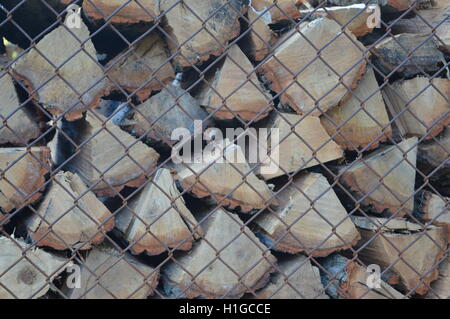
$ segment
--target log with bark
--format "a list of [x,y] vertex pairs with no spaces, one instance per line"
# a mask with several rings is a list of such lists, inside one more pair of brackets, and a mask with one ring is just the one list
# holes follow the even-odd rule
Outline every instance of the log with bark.
[[135,24],[147,22],[147,23],[154,22],[160,13],[157,0],[141,0],[137,1],[119,0],[92,0],[83,2],[83,13],[90,19],[96,21],[109,21],[115,24]]
[[447,257],[440,262],[439,267],[439,275],[438,279],[431,284],[431,288],[426,297],[428,299],[450,299],[450,257]]
[[221,209],[214,211],[202,222],[205,232],[205,238],[195,245],[192,251],[175,257],[177,262],[172,262],[163,270],[164,276],[164,289],[168,296],[194,298],[200,296],[208,298],[218,298],[222,297],[233,298],[239,298],[245,293],[250,293],[265,286],[273,269],[276,259],[248,228],[243,223],[238,216]]
[[14,209],[19,209],[37,201],[41,197],[44,190],[45,176],[49,172],[51,167],[50,150],[46,147],[31,147],[30,149],[22,148],[0,148],[0,170],[5,175],[0,180],[0,209],[6,213],[10,212]]
[[81,23],[81,28],[68,29],[64,26],[60,26],[48,34],[24,55],[20,57],[13,67],[15,77],[23,81],[29,92],[37,102],[41,103],[51,113],[56,115],[63,114],[68,121],[80,119],[84,111],[97,106],[102,95],[106,93],[106,80],[101,66],[97,63],[96,51],[92,42],[89,38],[90,34],[85,24]]
[[249,166],[241,149],[238,145],[232,144],[227,140],[223,145],[217,145],[217,150],[222,148],[223,152],[205,152],[202,162],[195,159],[190,163],[183,163],[178,166],[178,171],[176,179],[180,182],[182,188],[199,198],[204,198],[210,196],[214,201],[222,206],[227,206],[232,209],[240,207],[241,212],[249,212],[254,209],[262,209],[268,206],[278,204],[267,184],[263,181],[257,178],[253,171]]
[[373,57],[372,62],[376,68],[386,75],[396,74],[401,77],[408,78],[416,75],[433,74],[440,69],[442,64],[445,61],[443,53],[439,50],[437,40],[427,35],[415,34],[399,34],[394,36],[386,38],[372,48]]
[[375,10],[379,10],[379,5],[371,5],[367,6],[361,3],[348,6],[342,6],[310,9],[306,10],[300,10],[301,17],[305,17],[310,14],[314,17],[325,17],[335,21],[339,24],[341,28],[348,28],[356,37],[360,37],[372,32],[375,24],[369,24],[368,21]]
[[36,299],[45,295],[50,288],[51,282],[61,274],[69,264],[68,261],[63,258],[50,254],[39,248],[29,249],[29,245],[21,239],[12,237],[10,238],[0,237],[0,249],[1,253],[0,264],[0,272],[2,275],[0,278],[0,299]]
[[80,288],[73,288],[67,296],[72,299],[144,299],[153,294],[158,284],[159,274],[159,270],[150,267],[134,257],[126,253],[120,252],[110,245],[104,244],[91,250],[81,266],[80,278],[81,282]]
[[164,28],[168,36],[167,41],[172,53],[176,55],[175,60],[176,64],[182,67],[189,67],[194,64],[208,60],[212,56],[218,56],[224,51],[229,41],[238,36],[240,32],[241,2],[238,0],[206,0],[200,2],[196,0],[184,0],[182,3],[177,0],[160,0],[160,11],[165,14],[166,20],[164,24]]
[[73,141],[80,146],[75,157],[68,164],[68,168],[79,175],[82,179],[92,190],[98,196],[114,196],[126,186],[133,187],[137,187],[143,184],[147,176],[152,174],[157,163],[159,156],[157,152],[140,141],[138,141],[128,133],[123,131],[109,120],[97,113],[88,112],[85,119],[81,123],[76,136]]
[[354,217],[353,220],[361,233],[362,239],[359,244],[362,249],[358,255],[366,264],[376,264],[383,268],[388,267],[394,272],[398,274],[400,279],[399,285],[409,294],[417,294],[422,295],[426,294],[429,289],[429,284],[438,278],[438,270],[436,266],[446,252],[448,235],[446,228],[434,226],[422,227],[421,225],[412,223],[402,219],[394,219],[390,220],[383,218]]
[[450,244],[450,210],[449,206],[450,198],[440,196],[428,191],[425,191],[420,194],[420,217],[424,220],[438,226],[446,228],[448,233],[448,240]]
[[180,250],[187,250],[191,249],[193,241],[203,235],[203,231],[199,224],[185,205],[184,200],[176,187],[169,170],[165,169],[161,169],[156,172],[152,181],[146,185],[142,191],[135,195],[128,201],[127,206],[120,210],[117,214],[117,227],[131,246],[131,251],[135,254],[139,254],[145,252],[150,255],[156,255],[168,251],[172,248]]
[[169,60],[168,54],[165,47],[166,45],[158,33],[152,32],[134,45],[123,52],[118,54],[116,58],[111,60],[106,67],[106,74],[110,82],[110,91],[120,91],[124,90],[134,94],[142,101],[146,99],[155,91],[159,91],[172,81],[175,77],[174,69]]
[[[248,43],[250,47],[250,54],[252,58],[256,61],[260,61],[264,59],[271,51],[274,44],[276,40],[277,35],[271,30],[270,25],[272,21],[270,13],[266,10],[259,11],[252,6],[249,7],[247,14],[249,24],[249,28],[251,29],[248,40]],[[263,0],[269,2],[269,0]]]
[[316,266],[313,266],[310,260],[306,257],[302,255],[297,255],[293,256],[290,256],[278,263],[277,268],[280,270],[273,275],[270,282],[267,286],[257,292],[255,297],[259,299],[328,299],[329,297],[325,294],[325,290],[322,285],[319,270]]
[[[41,131],[42,124],[35,113],[27,105],[20,102],[15,88],[13,80],[9,73],[5,72],[0,79],[0,97],[1,101],[0,114],[0,118],[7,121],[0,124],[0,144],[26,145],[29,141],[38,137]],[[4,72],[3,71],[0,65],[0,72]]]
[[397,217],[412,213],[414,204],[414,200],[413,196],[415,188],[417,150],[418,138],[410,138],[398,144],[381,148],[367,156],[356,160],[348,166],[340,169],[341,182],[353,192],[356,200],[361,200],[363,205],[372,207],[376,213],[381,213],[385,210]]
[[391,27],[394,34],[407,33],[428,35],[433,34],[440,48],[447,51],[450,51],[450,29],[448,16],[448,12],[450,9],[450,0],[435,0],[435,6],[426,10],[422,10],[418,11],[416,17],[409,19],[402,19],[394,22]]
[[200,107],[199,102],[187,92],[180,88],[172,85],[167,85],[165,89],[159,93],[153,96],[144,103],[135,107],[134,114],[130,121],[134,123],[126,128],[129,132],[140,137],[144,135],[152,142],[161,142],[172,147],[178,141],[172,140],[172,134],[177,129],[184,128],[189,130],[192,136],[196,133],[195,128],[194,121],[202,121],[202,129],[212,125],[213,121],[208,118],[208,113]]
[[58,250],[71,249],[87,250],[92,248],[92,246],[102,242],[106,233],[114,227],[114,218],[108,209],[95,196],[86,186],[78,175],[67,172],[60,172],[53,177],[51,185],[44,199],[36,213],[31,216],[26,222],[30,237],[35,241],[38,246],[47,246]]
[[259,81],[252,64],[241,50],[237,44],[229,48],[227,55],[223,64],[216,72],[211,79],[204,84],[199,97],[201,106],[203,106],[218,119],[231,119],[238,117],[246,121],[257,121],[267,116],[272,109],[273,103],[269,94],[263,87]]
[[429,139],[441,132],[450,121],[450,79],[436,78],[417,77],[409,80],[399,81],[384,87],[383,91],[383,95],[390,111],[392,117],[396,118],[395,122],[402,136],[417,136]]
[[321,117],[321,123],[330,136],[334,136],[333,138],[335,142],[345,149],[356,150],[360,148],[365,148],[368,150],[378,147],[378,145],[392,135],[392,132],[387,111],[372,67],[368,67],[366,73],[349,99],[341,105],[331,109]]
[[[309,23],[301,25],[299,29],[300,33],[296,30],[281,39],[276,45],[273,56],[258,68],[259,72],[265,77],[274,91],[281,94],[281,102],[288,105],[300,114],[307,114],[318,116],[335,106],[349,97],[349,91],[346,86],[352,89],[356,88],[358,82],[365,71],[366,63],[364,59],[363,46],[350,31],[345,30],[346,34],[341,31],[339,26],[335,21],[324,18],[319,18]],[[317,58],[318,50],[321,50],[320,56],[327,64]]]
[[270,136],[267,143],[269,150],[267,160],[272,164],[276,165],[277,169],[270,172],[266,172],[260,169],[260,175],[266,180],[301,170],[324,163],[338,159],[343,157],[343,151],[331,138],[322,126],[319,118],[286,113],[278,113],[271,118],[269,127],[278,130],[279,138],[277,139]]
[[346,249],[356,244],[360,238],[359,234],[347,213],[325,177],[317,173],[308,173],[297,175],[287,187],[277,194],[277,198],[281,204],[276,210],[267,210],[260,214],[255,220],[260,229],[260,236],[265,243],[273,249],[290,253],[304,252],[309,255],[316,256],[326,256],[334,251]]
[[324,269],[322,273],[323,282],[327,285],[327,292],[332,298],[349,299],[405,299],[406,297],[388,284],[382,276],[381,277],[380,287],[370,288],[367,283],[367,279],[370,274],[367,270],[367,268],[355,261],[350,260],[338,254],[332,254],[326,258],[321,262]]

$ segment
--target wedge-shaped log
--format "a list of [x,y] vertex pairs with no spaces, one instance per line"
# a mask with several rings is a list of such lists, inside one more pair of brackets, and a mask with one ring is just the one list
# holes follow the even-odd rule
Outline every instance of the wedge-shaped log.
[[272,204],[277,206],[277,201],[273,198],[273,193],[265,182],[257,178],[249,166],[241,149],[238,145],[232,144],[226,144],[223,149],[222,153],[205,153],[202,161],[190,163],[184,163],[180,165],[177,177],[183,189],[200,198],[211,196],[214,201],[232,209],[240,207],[241,212],[248,212],[254,209],[262,209]]
[[[366,62],[361,60],[363,53],[363,46],[348,29],[345,34],[341,32],[340,27],[335,21],[321,18],[300,26],[299,31],[292,31],[291,35],[283,38],[276,48],[273,56],[258,69],[270,83],[271,88],[276,92],[281,94],[281,102],[287,104],[300,114],[306,113],[317,116],[344,100],[349,94],[347,87],[354,89],[365,70]],[[320,54],[323,60],[328,62],[327,66],[321,59],[317,59],[318,50],[322,50]]]
[[77,249],[84,250],[89,249],[103,241],[106,232],[110,231],[114,226],[114,218],[108,209],[95,196],[92,192],[88,191],[86,186],[78,175],[67,172],[60,172],[55,176],[47,194],[36,213],[31,216],[27,221],[27,225],[30,236],[35,241],[38,246],[47,246],[58,250],[71,249]]
[[86,116],[86,121],[83,123],[78,136],[75,138],[75,142],[79,145],[83,144],[75,158],[70,161],[68,165],[71,169],[79,175],[88,186],[92,186],[94,193],[99,196],[113,196],[125,186],[133,187],[137,187],[145,182],[145,175],[151,174],[156,166],[159,155],[156,151],[143,143],[134,139],[131,135],[125,132],[101,115],[88,112]]
[[63,114],[67,120],[75,120],[81,118],[83,112],[98,105],[100,98],[105,92],[107,82],[104,76],[102,68],[96,60],[96,51],[90,37],[88,28],[82,23],[80,29],[74,28],[69,30],[64,26],[60,26],[47,35],[18,60],[13,67],[16,76],[23,80],[29,91],[37,101],[41,103],[53,114]]
[[28,150],[25,148],[0,148],[0,169],[5,174],[0,180],[0,207],[2,211],[8,213],[14,209],[18,209],[22,207],[35,202],[41,197],[44,190],[42,187],[45,181],[45,176],[49,171],[51,166],[50,151],[47,147],[32,147]]
[[395,82],[391,85],[385,86],[383,92],[386,102],[393,117],[397,117],[396,124],[403,136],[424,136],[427,140],[440,133],[450,121],[450,80],[441,78],[430,79],[425,77],[418,77],[408,80]]
[[[270,28],[269,24],[272,23],[271,14],[264,10],[259,11],[252,6],[249,9],[247,14],[250,26],[252,31],[249,35],[250,54],[255,61],[260,61],[264,59],[271,51],[274,44],[277,36]],[[272,2],[269,0],[262,0],[268,2]]]
[[444,59],[443,53],[439,50],[438,45],[436,40],[428,35],[406,34],[400,34],[385,39],[378,44],[372,49],[373,57],[372,61],[375,67],[387,75],[395,71],[400,77],[411,77],[415,75],[426,73],[434,73],[440,69],[440,65]]
[[118,213],[117,226],[131,246],[132,253],[138,254],[145,252],[150,255],[157,255],[171,248],[182,250],[187,250],[191,249],[193,240],[203,235],[203,231],[191,213],[185,205],[184,201],[176,187],[175,183],[168,169],[161,169],[156,172],[154,179],[138,194],[131,198],[127,206]]
[[93,249],[87,257],[82,266],[80,275],[81,281],[81,287],[72,289],[68,296],[71,299],[143,299],[153,294],[158,284],[159,275],[159,271],[143,263],[134,257],[125,253],[121,253],[109,245],[103,245]]
[[433,1],[437,5],[432,8],[419,11],[416,17],[409,19],[401,19],[392,24],[392,30],[393,34],[408,33],[430,35],[433,33],[438,45],[441,49],[449,51],[450,49],[450,22],[448,19],[448,13],[450,9],[450,1],[446,0]]
[[119,0],[92,0],[83,2],[83,11],[91,20],[107,20],[113,23],[133,24],[145,22],[153,22],[159,14],[158,0],[141,0],[137,1]]
[[316,173],[308,173],[295,177],[292,183],[276,196],[281,204],[276,210],[265,211],[254,220],[261,230],[260,235],[271,248],[281,251],[291,253],[304,252],[313,256],[325,256],[337,250],[346,249],[356,244],[360,237],[354,225],[325,177]]
[[448,240],[450,244],[450,211],[449,206],[450,198],[444,197],[439,196],[428,191],[424,191],[421,195],[422,199],[421,204],[421,208],[423,215],[421,216],[424,220],[429,222],[431,221],[434,225],[443,227],[447,229],[448,235]]
[[343,151],[330,137],[322,126],[319,118],[310,116],[304,117],[300,115],[284,113],[280,114],[277,113],[271,120],[270,128],[278,129],[279,135],[279,140],[268,137],[268,146],[270,153],[267,159],[279,169],[267,172],[264,172],[261,168],[260,173],[263,178],[267,180],[289,173],[338,159],[343,157]]
[[258,79],[252,64],[241,50],[238,45],[233,45],[228,51],[223,66],[215,73],[214,78],[209,81],[209,85],[205,85],[201,94],[202,99],[201,104],[218,119],[231,119],[235,117],[239,117],[248,121],[252,120],[256,121],[266,117],[271,110],[273,104],[268,93],[267,93]]
[[212,124],[211,120],[207,119],[208,113],[202,109],[196,99],[192,97],[189,93],[180,88],[168,84],[165,89],[159,93],[153,96],[144,103],[136,107],[133,117],[134,124],[130,126],[130,132],[134,135],[140,136],[145,135],[153,142],[162,142],[170,146],[174,145],[176,141],[172,140],[172,135],[175,130],[181,128],[188,129],[193,136],[195,132],[194,120],[198,120],[202,121],[203,126],[206,127]]
[[341,181],[354,192],[357,199],[362,198],[363,205],[372,205],[375,210],[380,213],[387,209],[389,213],[394,214],[398,217],[401,217],[412,212],[414,204],[414,197],[413,199],[416,170],[417,148],[418,138],[410,138],[398,144],[380,149],[366,157],[355,161],[348,167],[343,167],[340,172],[341,176]]
[[298,8],[305,1],[299,0],[276,0],[278,1],[270,0],[252,0],[251,4],[253,8],[258,11],[263,12],[269,12],[265,14],[270,24],[273,24],[287,20],[294,20],[300,18],[300,12]]
[[24,145],[29,141],[37,137],[41,132],[40,124],[30,109],[20,103],[14,86],[13,80],[9,73],[5,73],[0,79],[0,96],[1,100],[0,113],[0,118],[6,119],[6,123],[0,123],[0,144],[7,144]]
[[420,225],[408,222],[402,219],[394,219],[390,220],[382,218],[373,218],[357,217],[353,219],[361,234],[362,239],[359,245],[363,247],[359,255],[364,262],[368,264],[376,264],[383,268],[392,266],[391,270],[399,275],[400,279],[399,285],[408,292],[412,292],[422,295],[426,294],[429,289],[429,284],[438,278],[438,270],[435,266],[445,253],[447,245],[447,230],[441,227],[431,226],[424,228]]
[[12,237],[13,238],[0,237],[0,249],[1,253],[0,264],[0,271],[2,275],[0,278],[0,299],[27,299],[31,298],[36,299],[46,294],[50,288],[50,284],[68,265],[67,260],[50,254],[39,248],[29,249],[29,245],[20,239]]
[[309,259],[303,255],[289,256],[278,264],[279,271],[272,276],[270,283],[256,294],[256,298],[265,299],[329,299],[322,284],[318,268],[312,265]]
[[267,282],[276,260],[259,241],[253,233],[242,222],[239,217],[220,209],[211,213],[202,224],[205,230],[205,237],[193,249],[190,253],[177,257],[177,263],[171,263],[164,269],[165,289],[169,296],[181,297],[180,293],[184,293],[185,297],[190,298],[201,296],[208,298],[218,298],[222,297],[239,298],[245,293],[256,290],[264,286]]
[[379,143],[385,141],[387,137],[392,135],[388,114],[377,82],[372,68],[368,68],[360,83],[348,100],[338,107],[330,109],[326,114],[321,117],[321,122],[323,126],[332,137],[334,135],[334,141],[343,148],[353,150],[360,148],[372,149],[378,147]]
[[380,287],[371,288],[367,285],[370,273],[367,268],[338,254],[333,254],[322,260],[322,266],[326,271],[323,272],[322,282],[328,286],[327,291],[332,298],[347,299],[406,299],[406,297],[388,284],[381,275]]
[[300,13],[302,17],[312,14],[313,16],[324,17],[334,20],[342,27],[348,28],[356,37],[360,37],[372,32],[375,25],[368,23],[375,10],[379,10],[379,6],[375,5],[369,5],[369,8],[363,3],[348,6],[326,7],[326,9],[320,8],[316,9],[300,10]]
[[153,91],[157,91],[161,89],[175,78],[174,70],[168,58],[164,42],[157,32],[152,32],[132,47],[121,53],[114,59],[109,62],[106,68],[109,69],[106,73],[110,81],[110,90],[119,90],[123,89],[136,94],[141,101],[147,99]]
[[237,0],[206,0],[200,2],[196,0],[186,0],[182,2],[178,0],[160,0],[160,9],[162,13],[164,11],[167,21],[164,27],[169,37],[167,42],[173,54],[179,52],[175,58],[176,63],[184,67],[188,67],[195,63],[208,60],[210,56],[216,56],[222,53],[228,41],[239,35],[240,29],[239,16],[240,18],[241,3]]
[[426,297],[426,298],[431,299],[450,299],[450,257],[446,257],[443,261],[440,262],[439,269],[439,276],[437,280],[431,284],[431,288]]

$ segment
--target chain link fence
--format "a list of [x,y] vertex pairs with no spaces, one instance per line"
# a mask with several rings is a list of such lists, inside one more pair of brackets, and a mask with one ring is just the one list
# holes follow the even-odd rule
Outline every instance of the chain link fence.
[[0,0],[1,61],[0,105],[0,298],[296,298],[300,299],[419,298],[449,298],[450,292],[448,248],[450,217],[450,140],[449,1],[405,0],[304,0],[75,0]]

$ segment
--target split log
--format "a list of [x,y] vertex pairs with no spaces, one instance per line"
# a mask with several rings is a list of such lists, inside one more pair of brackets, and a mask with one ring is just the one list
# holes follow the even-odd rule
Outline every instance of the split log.
[[47,194],[36,213],[31,216],[26,222],[29,234],[38,246],[47,246],[58,250],[71,249],[78,249],[82,250],[91,249],[93,245],[101,243],[105,236],[106,232],[110,231],[114,226],[114,218],[108,209],[95,196],[86,186],[78,175],[67,172],[60,172],[53,177],[53,181]]
[[162,142],[167,145],[172,146],[177,142],[172,139],[172,135],[175,129],[180,128],[185,128],[189,130],[193,137],[195,128],[193,121],[198,120],[202,121],[203,128],[212,125],[212,121],[207,119],[208,113],[202,109],[197,101],[187,92],[180,88],[168,84],[163,91],[153,96],[144,103],[136,107],[131,122],[135,122],[127,129],[134,135],[140,137],[144,135],[153,142]]
[[447,126],[442,134],[426,142],[421,143],[419,146],[419,152],[418,157],[420,170],[425,174],[429,175],[430,180],[434,187],[438,187],[441,194],[450,198],[450,158],[449,160],[450,152],[450,126]]
[[[425,9],[434,6],[435,2],[434,0],[370,0],[367,4],[374,4],[382,6],[382,10],[389,13],[396,12],[405,11],[412,7],[419,9]],[[344,6],[352,5],[361,3],[365,3],[368,1],[358,0],[327,0],[327,3],[335,5]]]
[[431,288],[426,297],[426,298],[431,299],[450,299],[450,257],[447,257],[440,263],[439,268],[439,276],[437,280],[431,284]]
[[277,113],[272,120],[270,127],[279,130],[279,140],[268,138],[268,146],[270,153],[268,160],[279,168],[272,173],[263,172],[260,168],[260,175],[267,180],[303,169],[338,159],[343,157],[343,151],[330,137],[322,126],[319,118],[310,116],[304,117],[300,115],[284,113]]
[[386,109],[373,69],[370,66],[358,86],[348,100],[340,106],[330,109],[326,114],[321,117],[321,123],[330,136],[334,135],[334,141],[344,149],[355,150],[359,148],[374,149],[382,142],[386,140],[392,133],[388,115]]
[[248,212],[254,209],[262,209],[267,207],[267,205],[277,205],[277,201],[273,198],[273,194],[267,185],[262,180],[258,179],[249,166],[241,149],[238,145],[232,144],[226,144],[223,147],[223,153],[218,155],[206,152],[202,161],[195,160],[190,163],[182,163],[178,172],[177,177],[183,189],[200,198],[211,196],[214,201],[223,206],[229,206],[230,210],[239,206],[242,213]]
[[402,136],[420,136],[429,139],[441,132],[450,121],[450,80],[441,78],[430,79],[425,77],[418,77],[408,80],[395,82],[392,84],[384,87],[383,92],[385,99],[391,113],[392,117],[399,116],[395,122]]
[[402,77],[406,78],[425,73],[433,73],[439,70],[444,60],[444,55],[439,49],[436,39],[431,38],[427,35],[407,34],[399,34],[392,37],[388,37],[375,46],[371,51],[373,55],[372,61],[375,67],[387,75],[391,74],[395,69],[395,73]]
[[411,19],[403,19],[395,21],[392,25],[392,30],[393,34],[408,33],[429,35],[433,34],[440,48],[449,51],[450,49],[450,28],[448,16],[448,12],[450,9],[450,1],[446,0],[439,0],[434,7],[427,10],[423,10],[419,11],[417,16]]
[[5,144],[26,145],[28,141],[35,139],[39,136],[41,129],[40,124],[36,119],[37,116],[29,109],[25,105],[21,105],[15,89],[12,77],[6,72],[0,79],[0,98],[2,102],[0,109],[0,118],[2,121],[6,118],[6,123],[0,123],[0,144]]
[[[264,59],[271,51],[274,44],[277,36],[271,29],[269,25],[272,21],[271,16],[265,11],[257,11],[252,5],[249,9],[247,14],[251,30],[248,41],[250,46],[250,54],[255,61],[260,61]],[[265,1],[271,2],[267,0]]]
[[270,283],[256,294],[256,298],[261,299],[329,299],[322,284],[318,268],[312,265],[309,259],[302,255],[288,256],[285,260],[279,262],[278,267],[280,271],[276,273],[272,277]]
[[89,254],[82,265],[80,277],[81,279],[81,287],[73,289],[68,295],[70,299],[143,299],[153,294],[158,284],[159,275],[159,271],[141,262],[133,256],[118,251],[109,245],[103,245],[93,249]]
[[141,0],[137,1],[119,0],[92,0],[83,2],[83,11],[86,16],[92,20],[97,21],[109,21],[116,24],[134,24],[146,22],[149,23],[155,21],[160,12],[159,11],[158,2],[155,0]]
[[118,57],[110,61],[106,67],[108,70],[106,73],[111,83],[110,90],[125,90],[134,94],[142,101],[148,98],[152,92],[160,90],[174,79],[175,75],[173,67],[168,60],[168,55],[165,48],[165,44],[157,32],[152,32],[130,49],[118,54]]
[[316,17],[325,17],[335,21],[342,27],[348,28],[356,37],[360,37],[372,32],[373,30],[373,26],[369,25],[368,22],[374,10],[379,10],[379,6],[373,5],[366,6],[364,3],[347,6],[343,6],[320,8],[304,10],[300,10],[300,14],[303,18],[310,14]]
[[386,209],[389,213],[399,217],[412,213],[415,199],[411,197],[414,192],[416,169],[417,148],[418,138],[410,138],[396,145],[391,146],[379,149],[363,159],[356,160],[353,164],[340,170],[341,178],[341,182],[353,191],[357,199],[361,198],[364,205],[372,205],[376,212],[381,213]]
[[223,66],[214,74],[214,78],[210,80],[208,84],[205,84],[201,94],[201,105],[203,106],[218,119],[231,119],[238,117],[248,121],[257,121],[267,116],[272,109],[273,103],[269,94],[260,83],[251,63],[236,43],[228,51]]
[[[320,18],[299,27],[301,34],[295,30],[278,45],[272,57],[258,69],[270,83],[271,88],[276,92],[281,94],[281,102],[287,104],[300,114],[308,113],[317,117],[349,96],[349,91],[345,86],[355,89],[358,82],[365,71],[366,61],[360,61],[363,53],[363,46],[351,32],[342,33],[338,24],[332,20]],[[317,49],[323,49],[320,54],[330,67],[317,58]],[[325,47],[330,41],[329,45]]]
[[133,187],[137,187],[145,183],[146,175],[151,174],[156,166],[159,155],[156,151],[143,143],[134,139],[131,135],[125,132],[102,116],[98,114],[91,114],[89,111],[86,115],[86,121],[82,123],[79,134],[73,141],[79,145],[83,144],[78,153],[68,164],[70,169],[78,174],[97,196],[114,196],[126,186]]
[[14,209],[19,209],[27,205],[35,202],[41,197],[44,190],[42,187],[45,181],[45,176],[49,171],[51,166],[50,151],[47,147],[32,147],[28,150],[25,148],[0,148],[0,170],[4,172],[4,177],[0,179],[0,208],[6,213],[10,212]]
[[160,0],[160,9],[165,15],[167,20],[164,27],[169,37],[167,41],[173,55],[179,52],[175,58],[176,63],[183,67],[189,67],[196,63],[208,60],[210,56],[218,56],[223,52],[228,41],[238,36],[240,32],[240,25],[239,21],[241,6],[240,0],[206,0],[200,2],[196,0],[184,0],[182,3],[177,0]]
[[308,255],[324,257],[335,251],[346,249],[356,244],[360,238],[359,234],[344,208],[325,177],[316,173],[307,173],[295,177],[292,182],[284,190],[277,194],[277,198],[281,204],[276,210],[268,210],[262,213],[255,219],[255,223],[261,228],[260,234],[266,244],[273,249],[290,253],[306,252]]
[[428,222],[432,222],[434,225],[446,228],[448,233],[448,240],[450,244],[450,210],[449,206],[450,198],[442,197],[432,193],[428,191],[426,191],[421,194],[422,199],[421,204],[421,214],[422,212],[421,218]]
[[380,288],[370,288],[367,284],[367,279],[370,274],[365,267],[338,254],[334,254],[329,256],[322,261],[322,265],[324,268],[322,280],[328,287],[327,292],[332,298],[353,299],[405,299],[406,297],[392,287],[384,280],[383,276],[381,276]]
[[300,0],[276,0],[278,1],[270,0],[252,0],[251,3],[252,7],[259,11],[268,11],[267,17],[270,18],[270,24],[275,24],[287,20],[294,20],[300,18],[299,6],[306,1]]
[[238,216],[219,209],[206,218],[202,224],[205,230],[205,237],[193,249],[189,254],[184,254],[176,258],[177,262],[169,264],[164,270],[165,290],[168,296],[194,298],[200,296],[208,298],[218,298],[222,297],[233,298],[239,298],[245,293],[252,292],[266,285],[273,270],[273,266],[276,261],[275,257],[268,252],[266,247],[260,243],[254,234],[245,226]]
[[50,288],[50,284],[69,264],[65,259],[52,255],[39,248],[29,249],[29,245],[22,240],[14,237],[10,238],[0,237],[0,250],[2,256],[0,260],[0,272],[2,275],[0,278],[0,299],[27,299],[31,298],[36,299],[45,295]]
[[178,191],[170,173],[167,169],[160,169],[156,173],[152,182],[146,185],[144,189],[138,194],[131,198],[126,207],[119,211],[117,217],[117,228],[121,231],[125,238],[131,245],[131,249],[134,254],[140,254],[144,252],[150,255],[157,255],[169,250],[169,248],[174,248],[180,250],[187,250],[191,249],[193,241],[203,235],[203,231],[194,218],[186,206],[183,199]]
[[53,114],[64,114],[65,118],[70,121],[81,118],[83,112],[98,105],[101,96],[105,93],[106,81],[104,77],[102,68],[96,60],[96,51],[91,40],[88,40],[90,36],[88,28],[82,23],[81,28],[68,30],[65,26],[60,26],[47,35],[18,60],[12,68],[16,77],[22,80],[28,89],[29,93],[48,110]]
[[426,294],[429,289],[429,284],[438,278],[438,270],[434,267],[445,253],[447,245],[447,230],[441,227],[431,226],[424,228],[420,225],[408,222],[402,219],[398,219],[390,220],[382,218],[375,218],[355,217],[353,220],[357,226],[362,236],[362,241],[358,244],[363,247],[359,255],[364,262],[368,264],[376,264],[383,268],[391,266],[391,270],[399,275],[400,279],[400,286],[409,293],[412,292],[422,295]]

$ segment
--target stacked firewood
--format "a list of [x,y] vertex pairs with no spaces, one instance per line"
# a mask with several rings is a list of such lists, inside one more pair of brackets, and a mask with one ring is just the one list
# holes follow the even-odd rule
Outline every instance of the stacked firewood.
[[[450,265],[447,251],[450,238],[450,58],[449,0],[374,0],[367,4],[357,0],[135,0],[75,0],[27,1],[9,0],[2,3],[0,102],[0,298],[148,298],[224,298],[450,298]],[[277,133],[278,141],[270,135],[258,134],[259,145],[268,145],[267,157],[250,160],[252,149],[242,146],[237,136],[221,141],[210,137],[219,130],[224,136],[229,128],[240,128],[243,135],[265,128]],[[220,156],[204,155],[198,161],[193,151],[213,146],[221,150]],[[180,145],[192,155],[192,161],[175,161]],[[369,278],[374,265],[381,271],[379,285],[371,286]],[[78,27],[70,28],[65,22],[73,13],[80,19]],[[189,132],[189,141],[179,141],[178,128]],[[68,269],[79,268],[74,284]],[[275,164],[276,170],[263,170],[266,163]]]

